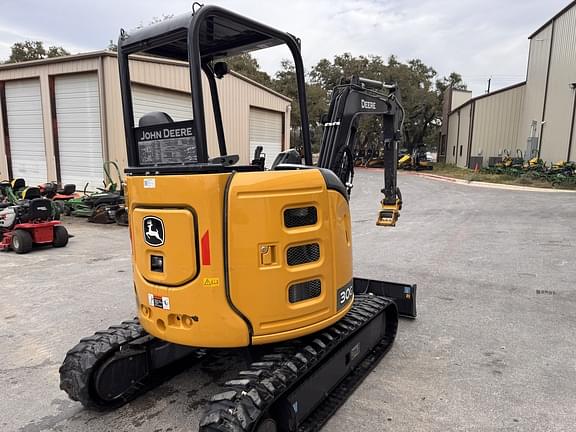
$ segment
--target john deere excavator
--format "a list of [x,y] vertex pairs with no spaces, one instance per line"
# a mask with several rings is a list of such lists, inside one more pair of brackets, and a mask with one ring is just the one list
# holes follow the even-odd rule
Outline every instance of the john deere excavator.
[[[181,365],[191,366],[212,350],[236,348],[245,352],[248,362],[207,405],[199,426],[200,431],[302,431],[319,429],[389,349],[395,337],[399,314],[415,318],[416,286],[353,277],[349,196],[356,116],[376,112],[384,120],[383,137],[390,155],[378,224],[394,225],[401,202],[397,193],[395,165],[402,111],[393,94],[377,93],[384,85],[355,77],[334,92],[318,167],[312,165],[304,76],[298,38],[218,7],[196,5],[191,12],[129,34],[123,31],[117,44],[128,160],[126,194],[131,237],[134,286],[139,317],[85,338],[68,352],[60,369],[61,388],[87,408],[103,410],[116,408],[169,378]],[[252,165],[240,165],[238,156],[228,154],[223,126],[216,79],[227,79],[227,57],[282,44],[288,47],[294,59],[301,112],[303,156],[266,170],[258,157]],[[174,122],[167,113],[155,112],[143,116],[135,126],[128,56],[136,52],[189,63],[193,120]],[[209,155],[203,94],[203,74],[208,80],[216,128],[219,154]]]

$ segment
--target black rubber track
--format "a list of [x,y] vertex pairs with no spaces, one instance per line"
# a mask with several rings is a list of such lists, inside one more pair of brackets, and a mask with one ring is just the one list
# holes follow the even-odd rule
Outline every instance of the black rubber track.
[[248,369],[239,373],[237,379],[226,382],[224,386],[226,391],[214,396],[208,405],[200,424],[200,432],[254,432],[258,423],[268,415],[273,404],[289,393],[301,383],[305,381],[309,372],[348,338],[373,319],[382,313],[386,314],[387,322],[386,335],[380,342],[364,359],[338,386],[297,430],[308,431],[319,430],[322,426],[347,398],[389,349],[394,340],[397,328],[397,313],[395,304],[389,299],[372,295],[357,295],[351,310],[342,320],[330,327],[309,337],[276,345],[271,348],[271,352],[262,356],[261,361],[252,363]]
[[136,388],[114,403],[102,401],[92,394],[92,380],[93,374],[101,363],[119,350],[124,345],[147,334],[140,325],[139,320],[124,321],[119,325],[109,327],[107,330],[97,332],[93,335],[82,339],[76,346],[69,350],[60,369],[60,388],[66,392],[72,400],[81,402],[87,408],[98,410],[106,410],[122,405],[139,394]]
[[[83,339],[73,348],[68,352],[60,369],[60,388],[68,393],[69,397],[90,409],[102,411],[115,409],[134,399],[178,374],[191,366],[206,355],[206,350],[197,349],[165,366],[152,370],[152,363],[147,366],[148,374],[139,381],[135,381],[118,397],[111,400],[99,397],[95,389],[94,380],[100,366],[123,349],[131,349],[130,343],[136,340],[149,335],[140,325],[138,320],[134,319],[95,333],[91,336]],[[147,362],[149,354],[145,354],[138,350],[148,348],[158,341],[150,337],[144,344],[139,341],[136,345],[137,349],[134,359]]]

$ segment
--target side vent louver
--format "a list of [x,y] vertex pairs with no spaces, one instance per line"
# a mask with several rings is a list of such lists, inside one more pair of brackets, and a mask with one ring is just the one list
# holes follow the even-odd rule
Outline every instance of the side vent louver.
[[312,206],[297,208],[286,209],[284,212],[284,225],[288,228],[290,228],[302,226],[313,225],[317,223],[317,211],[316,207]]
[[321,292],[321,281],[317,279],[291,285],[289,288],[289,302],[294,303],[305,300],[313,298],[320,296]]
[[314,262],[319,260],[320,256],[320,249],[318,243],[313,243],[311,244],[301,245],[288,248],[287,253],[287,264],[290,266]]

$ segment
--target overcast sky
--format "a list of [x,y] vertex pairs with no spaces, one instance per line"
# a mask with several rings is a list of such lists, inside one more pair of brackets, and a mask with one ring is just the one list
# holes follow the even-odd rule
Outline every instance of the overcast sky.
[[[393,53],[402,60],[419,58],[436,69],[440,75],[446,75],[453,71],[459,72],[476,95],[484,92],[488,78],[492,76],[492,90],[525,80],[529,35],[564,7],[570,0],[304,0],[282,1],[278,0],[222,0],[206,2],[217,4],[301,37],[305,65],[309,68],[322,58],[349,51],[354,55],[369,54],[388,56]],[[0,0],[0,59],[6,59],[14,42],[27,39],[42,40],[49,44],[61,45],[73,53],[106,48],[110,39],[116,39],[120,28],[130,29],[141,23],[147,24],[155,15],[184,13],[191,8],[192,0],[103,0],[93,1],[71,0]],[[289,56],[287,51],[276,49],[259,57],[262,67],[271,74],[277,69],[281,58]]]

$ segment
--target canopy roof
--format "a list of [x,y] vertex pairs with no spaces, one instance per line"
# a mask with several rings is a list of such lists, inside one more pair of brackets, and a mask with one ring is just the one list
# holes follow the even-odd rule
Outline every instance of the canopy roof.
[[294,37],[288,34],[215,6],[204,6],[194,12],[190,12],[135,31],[129,34],[123,32],[120,37],[119,44],[124,52],[129,53],[139,52],[171,59],[187,61],[189,33],[193,33],[192,40],[197,41],[201,59],[208,60],[229,57],[240,53],[253,51],[295,41]]

